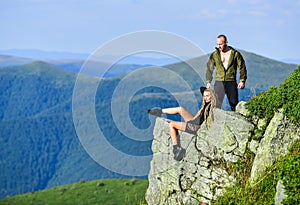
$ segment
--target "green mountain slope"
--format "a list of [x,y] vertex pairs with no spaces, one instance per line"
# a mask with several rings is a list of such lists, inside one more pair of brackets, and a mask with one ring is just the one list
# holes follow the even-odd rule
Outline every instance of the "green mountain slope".
[[0,70],[1,85],[0,88],[1,97],[0,122],[0,139],[1,143],[0,156],[0,171],[1,197],[51,187],[56,185],[74,182],[83,179],[87,180],[89,179],[113,177],[120,177],[120,176],[105,169],[92,160],[84,150],[78,140],[73,124],[71,112],[72,93],[76,75],[62,70],[58,68],[42,62],[37,62],[22,66]]
[[126,205],[130,205],[134,204],[139,205],[146,204],[145,198],[145,194],[148,184],[148,180],[124,179],[109,179],[105,180],[95,180],[87,182],[83,181],[76,183],[57,187],[37,192],[32,192],[30,193],[7,198],[0,200],[0,205],[28,205],[26,204],[42,205],[46,204],[51,205],[74,205],[78,204],[93,205],[106,205],[111,204],[120,205],[118,204]]
[[[32,191],[38,190],[63,184],[76,182],[82,179],[87,180],[102,178],[121,178],[132,177],[118,174],[104,168],[94,161],[86,152],[82,146],[78,138],[74,127],[71,110],[72,106],[72,97],[76,74],[68,72],[43,62],[36,62],[19,67],[5,68],[0,70],[1,85],[0,88],[1,97],[0,108],[0,175],[1,197]],[[105,133],[109,138],[110,143],[127,153],[146,155],[151,154],[150,145],[150,141],[146,143],[141,143],[130,140],[123,136],[112,123],[110,111],[110,99],[114,88],[120,79],[117,78],[113,79],[102,79],[102,84],[105,88],[105,94],[101,93],[97,96],[97,103],[95,107],[98,113],[101,113],[98,118],[100,124]],[[86,76],[86,82],[92,81],[96,78]],[[149,103],[146,103],[144,109],[148,108]],[[151,102],[155,104],[159,99]],[[148,115],[145,111],[144,118]],[[136,118],[135,122],[140,122]]]
[[73,85],[75,81],[76,75],[72,73],[68,73],[54,66],[49,65],[42,62],[34,62],[23,66],[4,69],[0,69],[0,77],[1,85],[0,89],[1,93],[1,110],[0,119],[5,120],[27,117],[32,117],[47,109],[53,108],[53,107],[66,101],[69,101],[72,94]]

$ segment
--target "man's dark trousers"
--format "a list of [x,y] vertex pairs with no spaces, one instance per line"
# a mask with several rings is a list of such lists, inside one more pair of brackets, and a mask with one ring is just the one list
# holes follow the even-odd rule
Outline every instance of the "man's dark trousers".
[[232,111],[235,111],[235,108],[238,103],[238,94],[237,83],[234,81],[215,81],[214,88],[216,94],[217,100],[217,108],[221,108],[222,104],[225,95],[225,93],[227,97]]

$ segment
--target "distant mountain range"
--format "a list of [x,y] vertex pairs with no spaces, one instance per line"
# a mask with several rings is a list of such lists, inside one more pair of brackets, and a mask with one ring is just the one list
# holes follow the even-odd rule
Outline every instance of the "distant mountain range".
[[26,58],[40,60],[67,60],[65,59],[85,60],[87,57],[88,59],[89,54],[85,53],[76,53],[68,52],[50,51],[46,51],[34,49],[9,49],[5,50],[1,49],[0,52],[1,55],[5,55],[16,56],[22,58]]
[[285,58],[281,60],[286,63],[287,63],[300,65],[300,59],[298,58],[299,59],[293,58]]
[[[134,177],[119,174],[108,170],[97,163],[89,156],[80,142],[75,129],[72,114],[72,103],[74,88],[78,75],[77,73],[82,64],[82,59],[78,59],[65,61],[61,60],[53,60],[46,62],[10,56],[0,56],[1,67],[0,74],[0,197],[38,190],[64,184],[86,180],[105,178],[119,178]],[[112,68],[105,78],[95,78],[92,73],[81,79],[89,86],[91,82],[100,83],[95,95],[95,106],[96,119],[100,128],[111,145],[122,152],[136,156],[151,155],[151,140],[143,141],[137,141],[129,138],[120,131],[115,123],[111,111],[113,97],[121,108],[125,105],[129,105],[129,114],[132,124],[139,129],[153,128],[147,110],[154,107],[167,107],[179,105],[178,98],[185,99],[180,104],[195,113],[201,101],[199,87],[204,85],[203,72],[204,74],[207,56],[200,57],[159,67],[151,66],[146,68],[140,65],[122,64]],[[277,86],[294,71],[297,65],[284,63],[265,58],[249,52],[242,51],[247,63],[248,75],[247,88],[240,91],[240,99],[247,101],[254,95],[266,90],[271,86]],[[113,96],[117,88],[127,77],[132,77],[119,96]],[[126,102],[122,101],[128,87],[136,87],[137,91]],[[90,92],[90,86],[81,89],[85,92]],[[195,96],[198,100],[198,106],[193,105]],[[176,88],[176,92],[170,92],[167,88]],[[154,82],[154,86],[146,85],[148,81]],[[186,90],[187,86],[180,83],[184,81],[191,90]],[[145,87],[139,87],[143,82],[147,82]],[[125,126],[129,122],[124,120]],[[96,64],[95,69],[100,69]],[[174,119],[180,119],[176,115]],[[162,87],[155,86],[156,83]],[[103,150],[99,150],[100,155]],[[133,77],[136,73],[137,77]]]
[[[19,62],[26,60],[39,60],[47,62],[56,61],[54,62],[61,61],[85,61],[91,55],[87,53],[77,53],[65,52],[49,51],[45,51],[33,49],[10,49],[8,50],[0,50],[0,55],[8,56],[12,56],[20,58]],[[179,59],[173,57],[160,54],[137,54],[129,55],[120,59],[118,63],[113,61],[119,58],[108,54],[101,59],[105,59],[105,62],[101,62],[103,63],[126,64],[146,65],[159,66],[179,62]],[[4,67],[2,64],[0,67]]]
[[[76,60],[83,61],[87,59],[90,55],[89,53],[76,53],[72,52],[54,51],[46,51],[34,49],[0,49],[0,55],[17,57],[21,59],[28,60],[41,60],[47,62],[53,60],[55,61],[60,60]],[[170,56],[162,55],[158,54],[154,56],[146,53],[145,55],[141,54],[137,55],[130,55],[120,60],[121,61],[116,63],[121,64],[130,64],[147,65],[160,66],[180,62],[180,60]],[[295,64],[300,65],[300,58],[284,58],[279,61],[289,64]],[[106,63],[111,63],[113,59],[117,59],[115,56],[107,55],[106,58]],[[1,62],[0,67],[5,67]],[[187,56],[185,59],[189,59]]]
[[[36,50],[27,50],[14,49],[10,50],[0,50],[0,54],[5,52],[5,55],[0,55],[0,68],[23,65],[29,63],[37,61],[43,61],[56,66],[65,70],[77,73],[81,72],[81,73],[93,76],[104,77],[113,77],[126,74],[135,70],[142,68],[159,66],[172,65],[172,64],[177,65],[179,59],[171,58],[159,58],[136,56],[129,56],[120,60],[119,62],[111,62],[114,58],[111,56],[107,56],[107,62],[98,62],[100,61],[89,62],[90,68],[83,70],[85,71],[80,70],[87,59],[88,54],[79,54],[67,52],[48,52]],[[241,50],[247,63],[248,69],[254,69],[257,67],[272,69],[279,69],[289,64],[290,67],[294,67],[298,63],[286,63],[274,60],[252,53]],[[209,56],[206,55],[186,61],[196,68],[201,69],[200,73],[205,73],[206,63]],[[261,83],[265,80],[270,79],[264,75],[257,75],[259,78],[250,78],[250,87],[264,87],[269,83]],[[275,71],[278,76],[279,83],[282,78],[280,75],[287,76],[279,72]],[[293,62],[297,62],[297,59],[288,59]],[[104,76],[98,76],[98,73],[104,73]],[[272,84],[278,85],[278,82],[269,82]],[[252,85],[252,81],[255,81],[255,85]],[[194,61],[199,64],[193,64]],[[252,73],[251,71],[249,76],[251,77]],[[259,65],[255,64],[259,63]],[[8,55],[13,54],[15,55]]]
[[55,52],[35,50],[9,49],[11,50],[0,50],[0,68],[18,66],[37,61],[41,61],[49,63],[66,70],[78,73],[80,72],[87,75],[98,76],[98,73],[105,73],[104,77],[112,77],[126,74],[134,70],[141,68],[156,66],[160,66],[175,63],[181,61],[178,59],[173,57],[163,56],[145,56],[141,54],[127,56],[120,59],[116,62],[114,62],[117,57],[109,55],[102,57],[102,61],[94,61],[89,63],[92,67],[86,71],[82,71],[80,70],[82,66],[89,58],[89,54],[82,54],[66,52]]

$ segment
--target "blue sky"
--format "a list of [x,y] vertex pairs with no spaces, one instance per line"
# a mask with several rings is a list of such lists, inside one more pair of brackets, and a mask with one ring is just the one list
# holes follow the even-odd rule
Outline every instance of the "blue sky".
[[73,0],[0,0],[0,22],[1,28],[0,49],[38,49],[48,51],[64,51],[80,53],[90,53],[104,44],[119,36],[136,31],[149,30],[154,30],[170,32],[188,39],[197,45],[207,54],[214,50],[217,35],[223,33],[228,36],[229,44],[236,48],[256,53],[270,58],[279,60],[287,58],[295,58],[300,59],[297,39],[300,35],[299,21],[300,17],[300,0],[222,0],[207,1],[203,0]]

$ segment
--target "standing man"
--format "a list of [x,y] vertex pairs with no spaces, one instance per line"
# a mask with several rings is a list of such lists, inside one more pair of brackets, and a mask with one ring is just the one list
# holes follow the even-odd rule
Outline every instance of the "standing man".
[[[212,88],[211,82],[213,78],[212,75],[214,70],[216,70],[215,75],[215,81],[214,88],[217,99],[217,103],[216,107],[221,108],[222,103],[225,95],[226,94],[232,111],[235,111],[235,108],[238,103],[238,89],[244,89],[247,76],[247,72],[245,62],[240,52],[229,46],[228,45],[227,37],[222,34],[217,37],[217,46],[215,51],[210,55],[209,60],[207,64],[206,77],[207,88]],[[240,78],[238,85],[236,81],[237,72],[237,67],[239,70]]]

